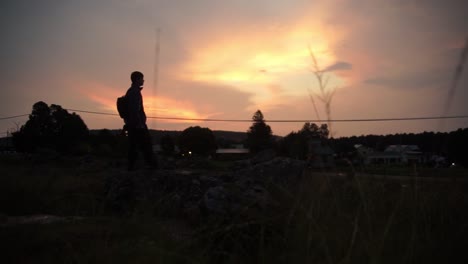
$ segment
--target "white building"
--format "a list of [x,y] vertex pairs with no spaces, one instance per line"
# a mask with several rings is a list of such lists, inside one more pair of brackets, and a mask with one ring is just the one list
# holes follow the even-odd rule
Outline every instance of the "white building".
[[[366,152],[363,156],[364,164],[398,164],[421,163],[424,161],[423,155],[418,146],[414,145],[389,145],[383,152],[371,151]],[[359,154],[359,149],[357,149],[357,150]]]

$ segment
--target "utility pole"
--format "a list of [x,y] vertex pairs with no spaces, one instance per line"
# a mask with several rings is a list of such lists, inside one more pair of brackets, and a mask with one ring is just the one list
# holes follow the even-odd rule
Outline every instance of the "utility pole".
[[[153,92],[152,109],[156,110],[156,92],[158,87],[159,63],[160,43],[160,28],[157,28],[155,33],[156,35],[155,50],[155,54],[153,82]],[[154,130],[155,128],[155,118],[154,119],[153,117],[151,126]]]

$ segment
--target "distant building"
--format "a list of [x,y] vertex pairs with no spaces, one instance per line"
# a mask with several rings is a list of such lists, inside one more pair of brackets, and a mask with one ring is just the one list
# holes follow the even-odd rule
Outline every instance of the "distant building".
[[215,154],[215,158],[219,160],[236,160],[245,159],[249,158],[250,154],[250,153],[249,149],[245,148],[244,145],[240,144],[236,144],[229,148],[223,148],[217,149]]
[[371,149],[360,146],[359,145],[356,149],[364,164],[401,164],[424,163],[424,157],[418,146],[414,145],[388,145],[383,152],[375,151]]
[[369,162],[368,157],[374,153],[375,152],[372,148],[365,146],[361,144],[355,144],[354,147],[356,151],[356,154],[353,160],[354,163],[361,164],[368,164]]

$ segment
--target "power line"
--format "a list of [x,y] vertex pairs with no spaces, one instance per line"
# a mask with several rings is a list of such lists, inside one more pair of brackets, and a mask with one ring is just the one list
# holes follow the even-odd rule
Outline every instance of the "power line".
[[[159,74],[159,64],[160,44],[160,28],[157,28],[156,31],[155,53],[154,69],[153,76],[153,97],[157,96],[156,95],[156,92],[158,88]],[[155,108],[155,100],[152,100],[151,105],[154,110]],[[153,118],[152,124],[153,128],[155,125],[155,121]]]
[[115,116],[119,116],[118,114],[112,113],[99,112],[93,111],[82,110],[72,109],[63,109],[66,110],[75,112],[86,113],[93,114],[104,115]]
[[316,120],[267,120],[265,121],[272,122],[376,122],[397,121],[404,121],[425,120],[450,119],[455,119],[468,118],[468,115],[461,115],[457,116],[442,116],[424,117],[420,117],[398,118],[380,118],[358,119],[346,119]]
[[[397,121],[427,120],[448,119],[455,119],[468,118],[468,115],[458,115],[454,116],[443,116],[421,117],[395,118],[388,118],[354,119],[340,119],[326,120],[318,119],[288,120],[265,120],[265,122],[292,123],[317,122],[328,122],[326,121],[335,122],[374,122]],[[169,117],[149,116],[146,118],[154,119],[167,120],[190,121],[216,122],[254,122],[250,119],[220,119],[198,118],[189,118]],[[78,112],[96,114],[118,116],[118,114],[97,112],[93,111],[89,111],[73,109],[69,109],[67,110]]]
[[[276,123],[298,123],[313,122],[318,123],[323,122],[377,122],[400,121],[430,120],[451,119],[459,119],[468,118],[468,115],[457,115],[453,116],[441,116],[419,117],[393,118],[379,118],[357,119],[334,119],[330,120],[314,119],[304,119],[282,120],[270,120],[266,119],[265,122]],[[254,122],[250,119],[221,119],[199,118],[166,117],[154,116],[149,116],[146,118],[153,119],[167,120],[188,121],[213,122]],[[66,110],[81,113],[112,116],[120,116],[115,113],[111,113],[92,111],[76,109],[63,109]],[[16,118],[30,115],[28,114],[22,114],[24,115],[19,115],[0,118],[0,120],[4,120]]]
[[5,120],[10,119],[17,118],[25,116],[29,116],[29,114],[21,114],[23,115],[18,115],[14,116],[4,117],[0,118],[0,120]]

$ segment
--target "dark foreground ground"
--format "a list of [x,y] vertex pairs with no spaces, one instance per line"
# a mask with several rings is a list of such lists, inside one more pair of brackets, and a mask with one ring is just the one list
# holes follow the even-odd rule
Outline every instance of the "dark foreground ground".
[[[97,157],[41,157],[1,156],[0,161],[0,262],[5,263],[468,263],[468,187],[466,170],[435,170],[415,167],[408,169],[347,168],[324,171],[305,169],[300,178],[285,181],[266,181],[264,176],[249,178],[241,184],[254,184],[261,195],[238,201],[246,193],[234,178],[225,183],[222,179],[232,178],[232,170],[260,175],[266,166],[250,171],[228,162],[206,161],[195,165],[187,162],[156,171],[143,170],[127,173],[122,162]],[[224,204],[211,198],[220,189]],[[206,181],[222,183],[222,189],[219,185],[203,187]],[[420,180],[414,177],[433,177],[444,180]],[[377,173],[386,177],[367,177]]]

